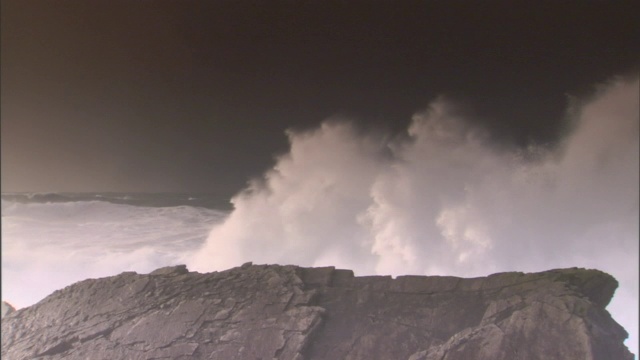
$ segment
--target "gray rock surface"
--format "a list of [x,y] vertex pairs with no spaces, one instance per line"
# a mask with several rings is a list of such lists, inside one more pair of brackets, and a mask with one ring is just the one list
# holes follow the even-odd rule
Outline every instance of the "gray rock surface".
[[529,274],[503,273],[481,278],[402,276],[395,279],[383,276],[355,277],[351,270],[270,265],[246,265],[225,271],[202,274],[188,271],[185,266],[166,267],[145,275],[129,272],[107,278],[86,280],[57,291],[33,306],[13,312],[2,319],[2,359],[226,359],[408,359],[413,360],[524,359],[634,359],[623,343],[627,332],[613,320],[605,309],[617,286],[615,278],[600,271],[571,268]]
[[2,301],[1,304],[1,313],[0,318],[4,318],[7,315],[15,311],[15,309],[12,305],[5,301]]

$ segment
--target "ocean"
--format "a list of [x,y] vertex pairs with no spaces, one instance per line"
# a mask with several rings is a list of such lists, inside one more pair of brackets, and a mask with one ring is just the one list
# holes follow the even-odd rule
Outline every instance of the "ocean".
[[81,280],[115,275],[124,271],[148,272],[163,266],[185,263],[188,256],[203,245],[212,227],[225,219],[231,208],[229,200],[213,194],[193,193],[2,193],[2,298],[18,308],[32,305],[56,290]]

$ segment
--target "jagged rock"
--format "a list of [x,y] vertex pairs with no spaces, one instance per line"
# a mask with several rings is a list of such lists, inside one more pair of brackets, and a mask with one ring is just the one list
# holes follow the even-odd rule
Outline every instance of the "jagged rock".
[[159,269],[145,276],[130,272],[107,278],[85,280],[55,292],[37,304],[10,314],[2,320],[2,358],[13,359],[314,359],[408,359],[412,360],[505,359],[634,359],[623,343],[628,334],[604,310],[617,286],[617,280],[598,270],[564,269],[531,274],[503,273],[481,278],[403,276],[393,279],[387,276],[354,277],[353,272],[332,268],[304,268],[293,266],[247,264],[222,272],[202,274],[188,271],[184,265]]
[[7,315],[15,311],[15,308],[10,304],[5,301],[2,301],[1,304],[1,314],[0,318],[4,318]]

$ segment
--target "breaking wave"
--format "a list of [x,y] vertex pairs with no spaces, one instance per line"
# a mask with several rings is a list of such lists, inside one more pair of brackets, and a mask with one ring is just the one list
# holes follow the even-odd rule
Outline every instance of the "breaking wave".
[[367,133],[344,121],[327,121],[312,131],[288,133],[290,151],[277,159],[275,166],[232,199],[234,211],[211,231],[206,244],[190,261],[190,268],[206,271],[227,268],[248,261],[263,263],[291,263],[310,266],[332,265],[353,269],[359,274],[435,274],[478,276],[500,271],[532,271],[575,266],[601,269],[615,275],[621,285],[610,309],[626,328],[637,335],[637,320],[638,282],[639,84],[637,79],[618,79],[600,87],[591,98],[574,101],[566,114],[573,130],[553,147],[535,146],[517,149],[494,146],[488,133],[457,112],[456,105],[442,99],[436,100],[425,111],[415,115],[404,137],[391,138],[383,134]]

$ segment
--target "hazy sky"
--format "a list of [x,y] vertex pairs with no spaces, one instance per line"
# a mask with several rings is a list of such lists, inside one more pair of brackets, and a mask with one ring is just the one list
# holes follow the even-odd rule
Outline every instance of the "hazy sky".
[[495,142],[521,145],[531,142],[553,142],[562,130],[568,94],[579,96],[592,91],[592,85],[620,73],[637,72],[640,38],[634,8],[638,1],[333,1],[311,2],[287,1],[90,1],[2,0],[1,19],[1,141],[2,191],[216,191],[231,196],[272,165],[274,156],[288,150],[286,128],[305,129],[319,125],[327,117],[341,115],[356,119],[367,128],[381,127],[392,133],[406,130],[412,116],[442,95],[459,102],[458,108],[489,128]]

